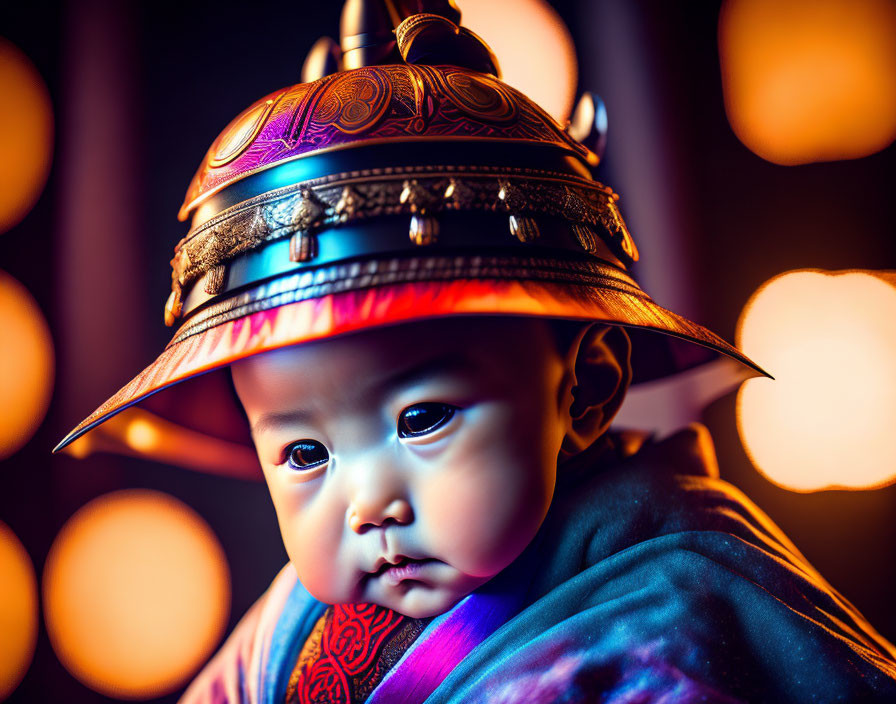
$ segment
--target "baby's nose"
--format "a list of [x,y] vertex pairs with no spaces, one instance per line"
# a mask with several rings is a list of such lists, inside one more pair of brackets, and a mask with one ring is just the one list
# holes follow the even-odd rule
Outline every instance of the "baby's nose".
[[349,511],[348,523],[351,530],[360,534],[373,527],[380,527],[392,522],[400,524],[407,524],[413,522],[413,512],[409,503],[404,499],[394,499],[382,510],[368,504],[353,503]]
[[365,462],[363,466],[352,472],[352,480],[350,484],[350,499],[348,513],[348,524],[351,530],[359,534],[371,527],[380,527],[389,522],[404,524],[412,522],[414,518],[413,510],[408,497],[407,486],[398,469],[380,462]]

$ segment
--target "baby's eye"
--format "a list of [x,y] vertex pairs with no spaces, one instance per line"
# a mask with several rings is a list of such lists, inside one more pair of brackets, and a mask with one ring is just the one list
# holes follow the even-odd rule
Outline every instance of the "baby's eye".
[[314,468],[326,463],[329,459],[329,454],[325,446],[316,440],[304,439],[293,443],[286,448],[288,466],[293,469],[302,471]]
[[398,437],[407,438],[424,435],[432,432],[446,424],[452,417],[457,409],[453,406],[447,404],[435,402],[426,402],[412,405],[402,411],[398,419]]

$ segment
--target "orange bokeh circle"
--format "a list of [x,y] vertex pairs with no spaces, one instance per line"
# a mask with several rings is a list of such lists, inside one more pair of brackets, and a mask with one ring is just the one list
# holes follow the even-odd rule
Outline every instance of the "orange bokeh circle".
[[0,37],[0,93],[3,97],[3,108],[0,112],[0,221],[0,232],[4,232],[15,225],[30,211],[43,189],[49,172],[53,149],[53,113],[51,101],[45,83],[32,63],[15,45]]
[[733,131],[750,150],[770,162],[787,165],[863,157],[885,148],[896,139],[896,3],[889,0],[728,0],[722,6],[719,24],[719,52],[726,111]]
[[0,270],[0,382],[0,459],[14,453],[26,443],[42,420],[47,410],[54,380],[54,358],[52,341],[48,327],[38,306],[26,289],[14,278]]
[[482,37],[496,55],[502,71],[502,80],[521,91],[537,103],[559,122],[564,125],[571,115],[577,80],[577,65],[574,44],[567,28],[555,10],[545,0],[458,0],[457,4],[461,12],[463,25]]
[[831,273],[813,270],[791,271],[769,280],[755,293],[743,311],[738,331],[738,347],[773,374],[776,379],[749,379],[740,389],[737,400],[738,432],[754,465],[772,482],[795,491],[814,491],[833,488],[856,489],[876,488],[896,481],[896,445],[892,442],[896,420],[896,364],[896,289],[884,276],[858,271]]
[[166,494],[147,490],[128,490],[109,493],[86,504],[65,524],[53,544],[44,569],[43,584],[45,622],[54,649],[62,664],[84,684],[106,695],[129,699],[154,698],[178,689],[197,670],[218,643],[226,626],[230,605],[230,575],[224,551],[207,523],[185,504]]
[[25,549],[10,528],[0,521],[0,635],[0,701],[4,700],[19,684],[32,660],[38,631],[38,610],[37,585],[33,566]]

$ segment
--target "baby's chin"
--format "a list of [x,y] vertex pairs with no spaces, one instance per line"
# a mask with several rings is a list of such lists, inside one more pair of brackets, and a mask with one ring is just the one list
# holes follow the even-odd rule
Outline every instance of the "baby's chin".
[[473,590],[461,591],[417,583],[404,585],[381,595],[371,601],[412,618],[422,619],[436,616],[448,611]]

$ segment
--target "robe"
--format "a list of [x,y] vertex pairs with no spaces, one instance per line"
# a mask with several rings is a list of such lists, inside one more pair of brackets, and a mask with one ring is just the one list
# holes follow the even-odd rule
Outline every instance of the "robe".
[[[631,442],[616,441],[617,450],[587,452],[560,471],[553,501],[536,539],[507,571],[520,592],[513,608],[483,630],[426,691],[426,704],[600,702],[604,704],[718,702],[896,702],[896,649],[817,573],[780,530],[742,492],[720,479],[706,429],[694,425],[662,442],[646,442],[635,451],[622,449]],[[300,651],[326,608],[303,589],[288,564],[183,696],[181,704],[282,704]],[[409,648],[406,657],[425,645],[452,649],[454,638],[444,627],[449,613],[433,621]],[[414,690],[408,675],[407,662],[403,672],[393,672],[392,693]],[[486,593],[500,584],[503,573],[481,589]],[[452,610],[469,609],[475,592]],[[393,694],[378,697],[375,689],[370,701],[392,701]]]

